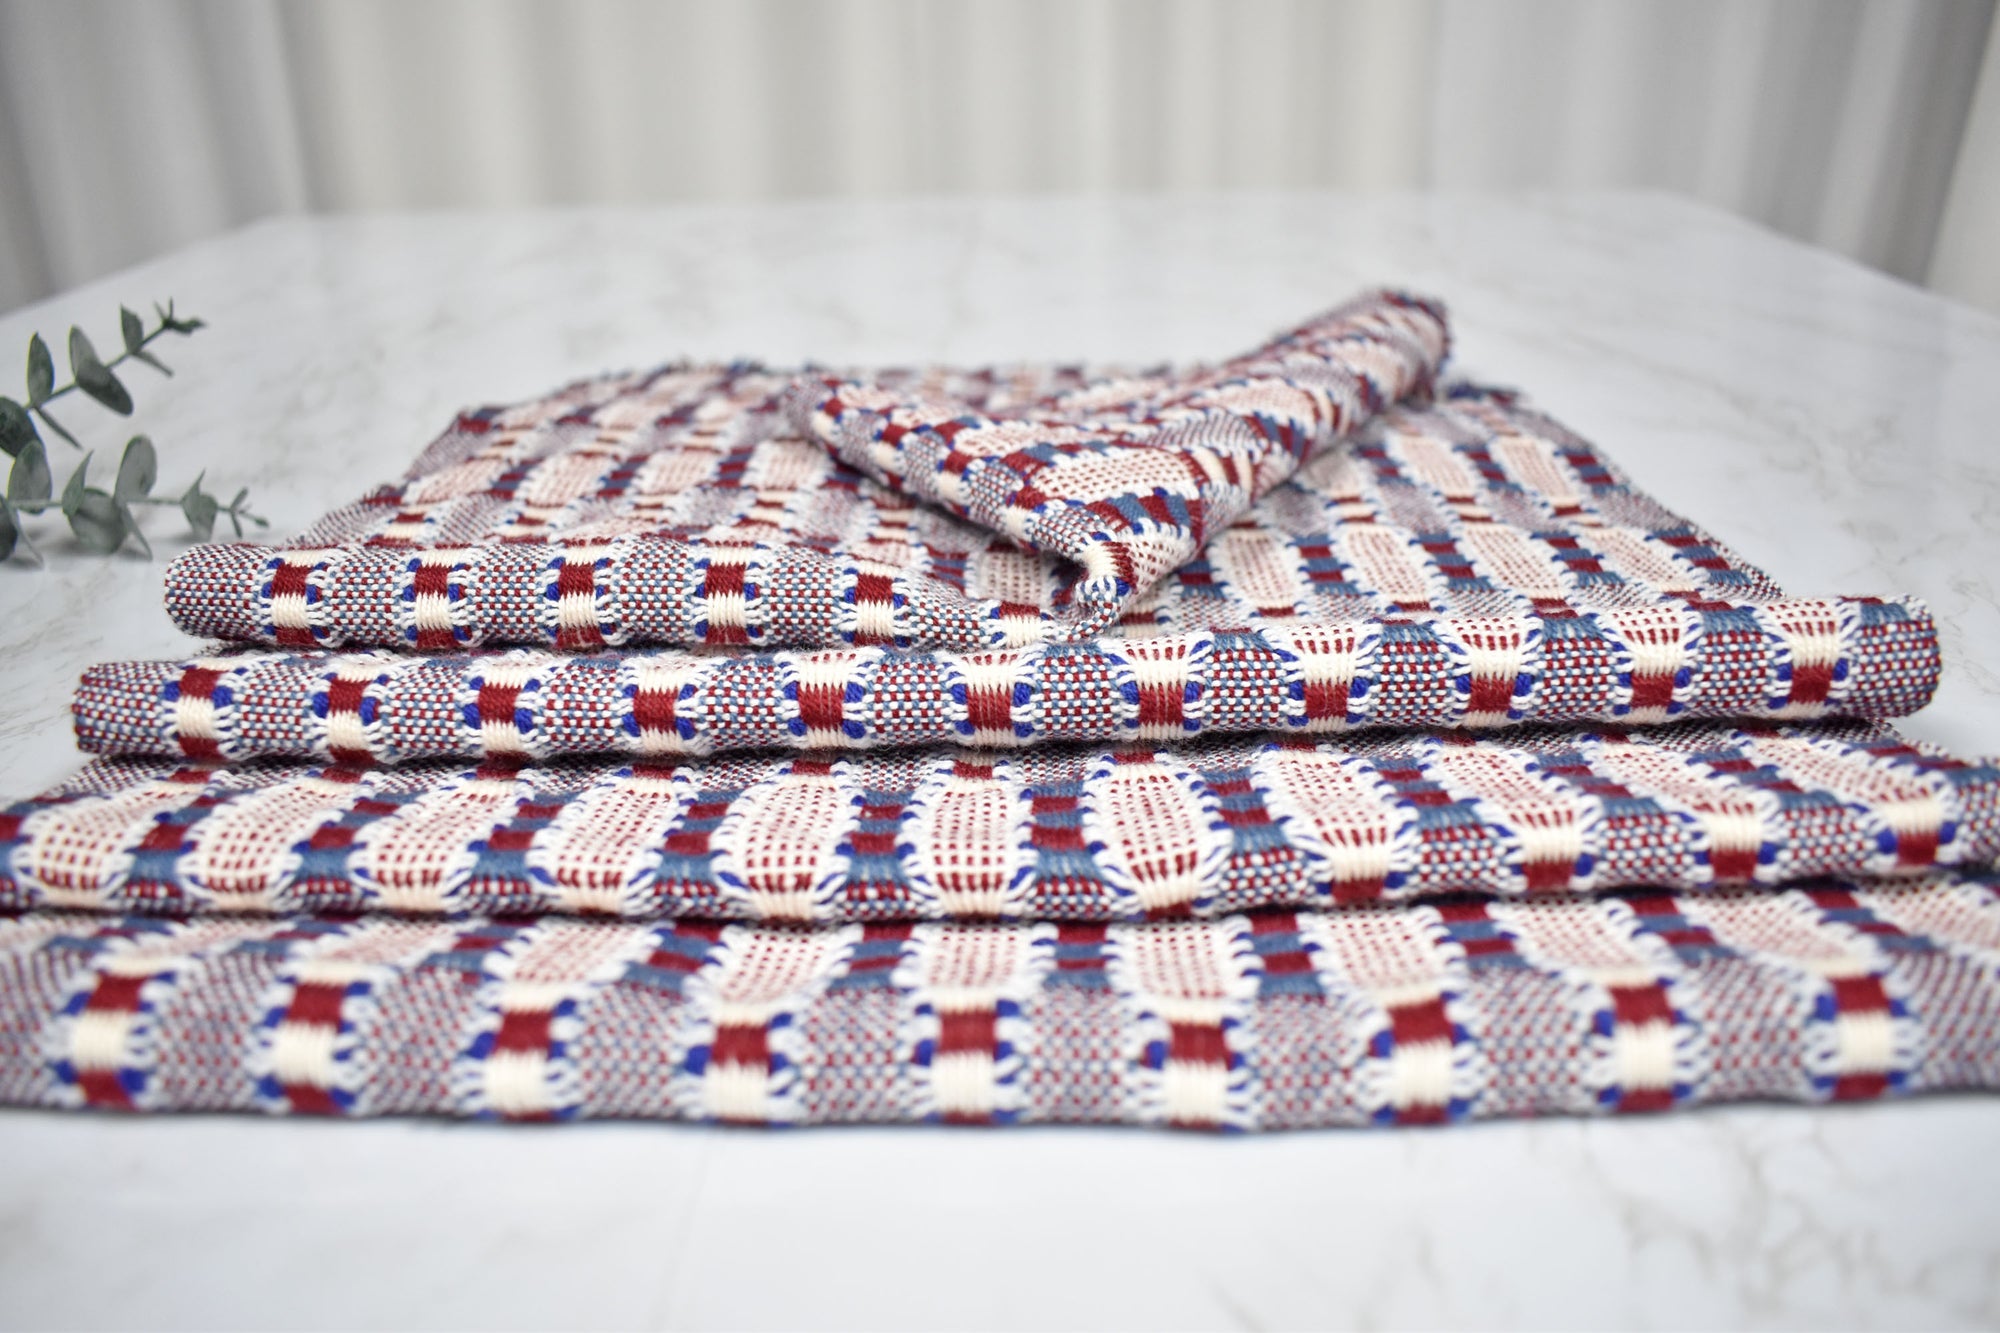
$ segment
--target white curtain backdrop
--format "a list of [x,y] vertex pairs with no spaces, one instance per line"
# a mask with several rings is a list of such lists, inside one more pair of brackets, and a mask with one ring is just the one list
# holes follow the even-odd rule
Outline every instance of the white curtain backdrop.
[[924,192],[1204,190],[1250,187],[1654,187],[1686,192],[1906,278],[2000,308],[2000,85],[1992,0],[566,0],[0,0],[0,310],[273,211],[557,205]]

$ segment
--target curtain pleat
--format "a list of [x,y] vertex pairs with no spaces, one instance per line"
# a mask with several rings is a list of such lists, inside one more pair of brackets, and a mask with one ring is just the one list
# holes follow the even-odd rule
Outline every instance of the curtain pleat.
[[917,193],[1359,188],[1655,187],[1685,192],[1889,271],[1973,299],[2000,302],[2000,261],[1975,239],[1999,226],[1991,0],[734,0],[66,0],[0,1],[0,309],[261,216],[280,211],[605,204]]

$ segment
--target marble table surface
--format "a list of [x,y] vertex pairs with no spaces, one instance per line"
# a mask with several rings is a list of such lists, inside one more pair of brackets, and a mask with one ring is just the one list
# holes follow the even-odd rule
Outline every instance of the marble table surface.
[[[147,1119],[0,1111],[0,1327],[1390,1327],[1991,1326],[2000,1320],[2000,1097],[1960,1096],[1856,1108],[1732,1107],[1664,1117],[1222,1138],[1117,1130],[731,1130],[634,1124],[529,1128],[419,1122],[313,1123],[209,1116]],[[2000,750],[2000,321],[1672,196],[1634,193],[1473,196],[1272,195],[902,202],[270,220],[0,318],[0,350],[82,324],[101,347],[117,346],[115,308],[170,297],[211,327],[162,349],[179,377],[127,376],[174,490],[205,468],[214,490],[246,486],[280,532],[396,473],[459,406],[518,398],[592,371],[689,355],[861,361],[1217,357],[1367,285],[1400,282],[1449,301],[1465,371],[1516,385],[1617,456],[1644,487],[1711,528],[1797,593],[1920,594],[1944,628],[1945,685],[1906,731],[1971,754]],[[52,567],[0,569],[0,790],[15,796],[49,785],[76,765],[66,710],[75,676],[94,660],[187,652],[159,606],[162,562],[185,542],[164,510],[148,521],[158,561],[89,559],[44,527]],[[129,427],[86,404],[64,418],[111,465]]]

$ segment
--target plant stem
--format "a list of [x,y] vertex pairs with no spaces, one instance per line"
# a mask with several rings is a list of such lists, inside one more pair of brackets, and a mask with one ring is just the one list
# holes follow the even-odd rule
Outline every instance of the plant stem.
[[[38,403],[29,408],[44,424],[52,429],[64,440],[74,448],[81,450],[83,445],[50,414]],[[75,388],[74,383],[69,388]],[[67,387],[63,392],[69,392]]]
[[[239,518],[251,521],[262,527],[268,527],[268,520],[256,515],[246,507],[233,505],[218,508],[218,515],[234,515]],[[179,508],[183,501],[178,498],[146,496],[124,501],[129,505],[149,505]]]
[[[170,377],[173,373],[157,361],[140,355],[148,345],[166,333],[173,330],[173,326],[163,322],[159,327],[142,337],[138,349],[127,348],[103,364],[108,371],[128,361],[136,359],[141,360]],[[70,382],[54,389],[30,408],[38,414],[42,414],[45,405],[79,388],[73,376]]]
[[[38,501],[27,501],[15,500],[7,502],[16,513],[35,514],[62,509],[61,499],[51,498]],[[131,498],[122,502],[128,505],[147,505],[180,508],[182,501],[176,498],[145,496]],[[230,506],[217,509],[218,515],[232,514],[261,526],[268,526],[268,521],[245,507]]]

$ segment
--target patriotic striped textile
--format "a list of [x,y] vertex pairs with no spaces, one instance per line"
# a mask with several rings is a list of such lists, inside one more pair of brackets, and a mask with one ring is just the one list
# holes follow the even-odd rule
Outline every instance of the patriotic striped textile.
[[[517,408],[467,412],[428,449],[406,481],[330,515],[287,550],[247,545],[200,546],[174,563],[167,576],[168,609],[190,633],[290,647],[386,646],[430,651],[475,644],[785,646],[983,647],[1086,638],[1109,629],[1162,576],[1180,566],[1314,453],[1349,438],[1387,404],[1426,399],[1447,343],[1441,309],[1413,298],[1383,293],[1344,306],[1247,356],[1213,369],[1147,376],[922,372],[882,376],[827,397],[801,393],[815,378],[752,366],[678,366],[586,384]],[[956,498],[947,509],[923,507],[831,456],[816,434],[830,434],[844,453],[872,422],[883,439],[874,471],[894,452],[897,485]],[[919,459],[953,479],[915,487]],[[923,421],[891,409],[906,400]]]
[[0,1100],[24,1105],[131,1110],[222,1110],[340,1116],[417,1113],[521,1121],[637,1116],[757,1124],[845,1122],[1111,1122],[1212,1129],[1441,1123],[1496,1116],[1632,1113],[1751,1098],[1831,1102],[2000,1084],[2000,888],[1991,876],[1951,873],[1900,884],[1815,880],[1778,890],[1496,900],[1454,895],[1417,905],[1241,914],[1204,922],[895,922],[814,929],[706,922],[626,923],[553,916],[439,920],[390,916],[162,917],[46,912],[0,921]]
[[215,646],[182,661],[105,663],[85,675],[73,710],[80,744],[101,757],[56,790],[0,808],[0,1101],[45,1106],[543,1118],[634,1116],[761,1123],[1090,1121],[1241,1129],[1649,1110],[1756,1096],[1839,1101],[2000,1081],[2000,770],[1906,741],[1885,723],[1927,704],[1941,669],[1934,622],[1912,598],[1792,596],[1514,393],[1447,380],[1448,323],[1434,300],[1378,291],[1216,366],[1132,371],[1055,367],[854,372],[685,363],[580,382],[534,402],[463,412],[398,483],[336,510],[291,544],[198,546],[167,572],[169,613]]
[[239,759],[278,756],[383,764],[430,758],[512,759],[602,755],[685,756],[770,748],[854,750],[948,744],[1024,750],[1054,742],[1187,739],[1202,735],[1280,732],[1315,735],[1389,726],[1488,729],[1529,722],[1634,723],[1674,718],[1900,717],[1927,702],[1936,650],[1930,615],[1916,602],[1856,599],[1697,611],[1649,607],[1566,614],[1333,623],[1303,622],[980,651],[923,652],[877,647],[720,654],[671,649],[575,653],[530,649],[441,654],[232,652],[177,661],[108,663],[85,674],[73,706],[78,740],[87,752]]
[[1163,746],[1048,746],[1015,753],[949,748],[860,753],[767,753],[688,761],[366,767],[279,762],[237,766],[105,759],[53,793],[0,810],[0,905],[188,914],[235,912],[541,913],[828,923],[959,918],[1126,920],[1207,917],[1270,907],[1309,909],[1473,891],[1508,897],[1646,886],[1696,891],[1833,874],[1894,876],[1989,862],[2000,852],[2000,771],[1908,743],[1879,724],[1698,724],[1625,733],[1530,729],[1482,739],[1462,733],[1372,732],[1336,740],[1265,737]]
[[[1084,568],[889,491],[779,424],[782,376],[686,369],[651,377],[586,413],[565,396],[493,419],[544,423],[507,432],[470,413],[431,449],[414,479],[319,524],[315,549],[198,547],[169,572],[169,601],[190,630],[290,646],[167,662],[109,664],[88,674],[76,701],[77,732],[86,750],[235,758],[275,755],[389,763],[424,757],[507,757],[967,743],[1008,749],[1065,741],[1372,727],[1487,728],[1527,722],[1651,723],[1686,718],[1904,716],[1928,702],[1938,673],[1935,625],[1916,600],[1791,598],[1707,534],[1638,493],[1582,440],[1502,394],[1400,402],[1275,486],[1088,637],[1074,637]],[[1123,455],[1083,442],[1043,448],[1112,470]],[[652,421],[612,449],[598,421]],[[1126,528],[1076,506],[1103,545]],[[1139,507],[1132,529],[1157,528]]]

